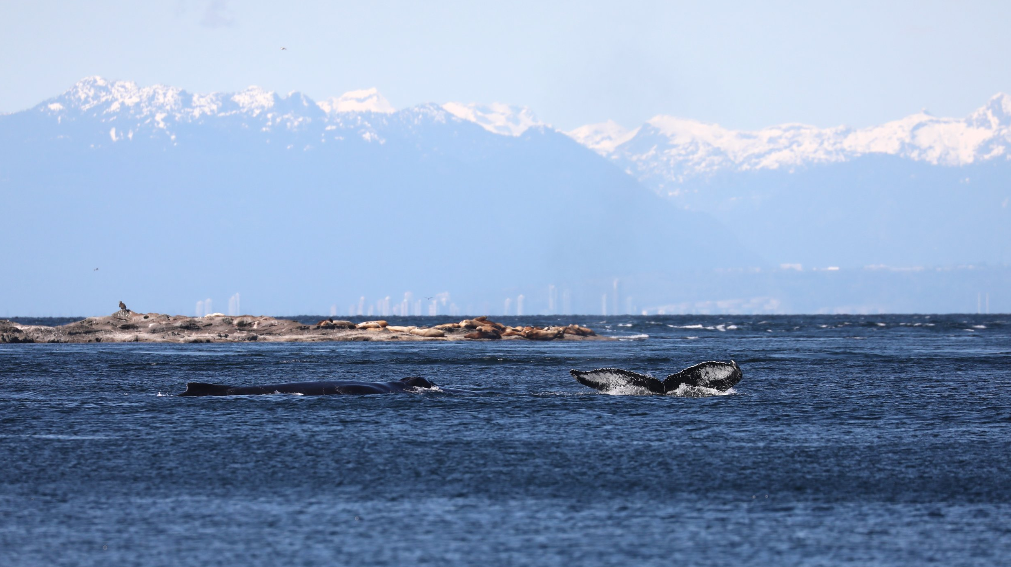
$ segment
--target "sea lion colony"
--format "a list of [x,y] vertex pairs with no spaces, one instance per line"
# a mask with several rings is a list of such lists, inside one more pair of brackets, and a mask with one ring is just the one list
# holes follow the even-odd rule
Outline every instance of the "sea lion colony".
[[202,343],[260,341],[271,342],[383,341],[466,340],[609,340],[598,336],[590,329],[576,325],[544,327],[526,326],[511,327],[482,317],[427,327],[390,325],[381,320],[358,323],[327,319],[310,326],[294,321],[265,316],[227,316],[218,313],[200,317],[176,316],[154,313],[139,313],[124,309],[108,316],[94,317],[56,327],[23,325],[0,319],[0,343],[80,343],[113,342]]

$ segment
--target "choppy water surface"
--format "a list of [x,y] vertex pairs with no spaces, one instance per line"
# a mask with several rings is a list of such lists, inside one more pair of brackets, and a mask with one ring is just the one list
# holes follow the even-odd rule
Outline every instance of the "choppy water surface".
[[[910,565],[1002,565],[1011,557],[1011,320],[1006,316],[827,316],[751,317],[675,316],[578,319],[605,334],[637,339],[614,342],[351,343],[206,345],[0,345],[0,565],[169,565],[217,563],[251,565]],[[730,395],[706,398],[607,396],[581,386],[568,375],[568,369],[616,366],[661,376],[702,360],[733,358],[746,376]],[[380,396],[179,398],[186,381],[248,384],[325,379],[389,380],[416,374],[470,392]]]

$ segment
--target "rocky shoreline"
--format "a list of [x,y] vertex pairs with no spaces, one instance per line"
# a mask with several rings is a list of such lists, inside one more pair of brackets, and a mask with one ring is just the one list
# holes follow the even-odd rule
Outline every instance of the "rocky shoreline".
[[125,342],[176,343],[289,342],[380,341],[534,340],[539,341],[566,340],[612,340],[598,335],[590,329],[576,325],[544,327],[504,325],[482,317],[428,327],[391,325],[382,320],[357,323],[327,318],[313,325],[266,316],[228,316],[218,314],[196,317],[135,312],[125,309],[108,316],[88,318],[60,326],[24,325],[0,319],[0,343],[121,343]]

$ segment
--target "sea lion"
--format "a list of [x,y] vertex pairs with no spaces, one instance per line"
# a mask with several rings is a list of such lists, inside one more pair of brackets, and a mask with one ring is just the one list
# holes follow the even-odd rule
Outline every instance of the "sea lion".
[[480,327],[470,333],[467,333],[463,338],[470,339],[501,339],[501,335],[498,330],[490,326],[483,326],[485,327]]
[[432,328],[415,328],[410,331],[410,333],[418,336],[434,338],[440,337],[444,337],[445,333],[441,330]]
[[563,329],[563,334],[567,334],[581,336],[595,336],[595,332],[588,328],[584,327],[574,324],[570,324]]
[[260,395],[280,393],[308,395],[354,395],[400,393],[425,390],[434,388],[435,384],[421,377],[407,377],[395,382],[371,383],[352,381],[332,381],[274,384],[258,386],[242,386],[238,387],[225,385],[194,382],[187,382],[187,389],[179,396],[219,396],[242,395]]
[[323,320],[317,323],[317,327],[324,329],[352,329],[356,328],[356,324],[350,321],[327,319],[328,320]]
[[562,333],[554,330],[542,329],[535,327],[525,327],[522,332],[523,337],[530,340],[552,340],[562,338]]

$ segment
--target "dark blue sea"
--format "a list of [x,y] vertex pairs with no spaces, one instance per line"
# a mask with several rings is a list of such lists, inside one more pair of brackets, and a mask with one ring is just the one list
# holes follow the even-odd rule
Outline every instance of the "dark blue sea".
[[[612,342],[320,343],[193,345],[0,345],[0,565],[286,565],[514,565],[561,566],[626,565],[1009,565],[1011,556],[1011,316],[715,316],[565,317],[624,340]],[[567,370],[614,366],[662,376],[702,360],[737,360],[745,379],[726,395],[699,398],[605,395],[576,384]],[[177,397],[189,380],[239,385],[333,379],[390,380],[414,374],[466,392],[322,397],[283,395],[198,398]]]

